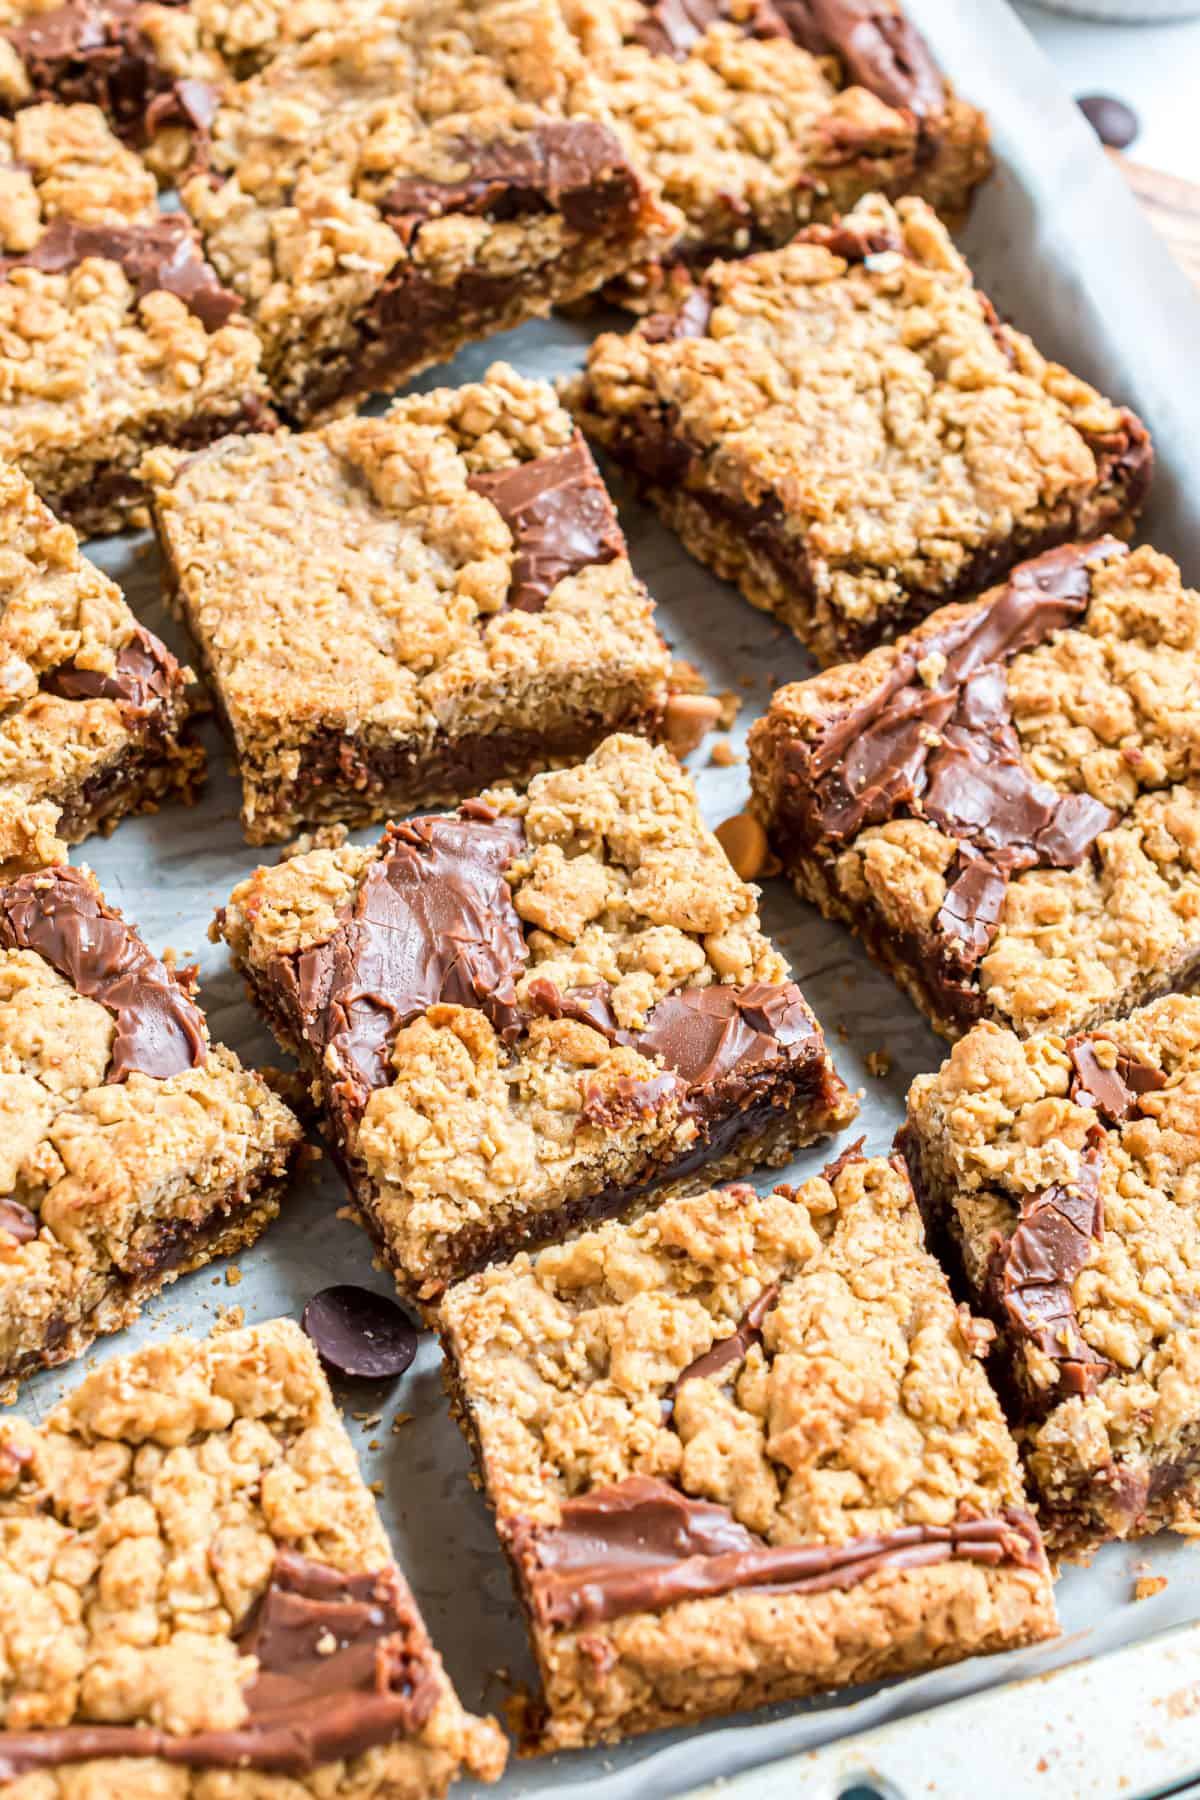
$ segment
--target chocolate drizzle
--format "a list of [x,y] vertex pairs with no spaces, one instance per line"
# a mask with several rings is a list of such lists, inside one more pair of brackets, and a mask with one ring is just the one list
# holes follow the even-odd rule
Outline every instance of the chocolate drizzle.
[[50,275],[70,271],[91,257],[119,264],[139,300],[154,291],[166,291],[178,297],[209,333],[219,330],[242,305],[237,296],[224,288],[204,256],[197,233],[181,213],[164,214],[149,223],[114,225],[83,225],[60,215],[52,219],[32,251],[0,258],[0,279],[7,279],[15,269],[33,269]]
[[376,1573],[349,1575],[288,1550],[279,1550],[268,1586],[235,1639],[240,1653],[258,1658],[258,1673],[243,1693],[249,1716],[241,1727],[176,1735],[151,1726],[77,1724],[26,1732],[0,1732],[0,1781],[12,1781],[35,1770],[103,1758],[144,1757],[191,1768],[252,1769],[284,1775],[304,1775],[324,1765],[357,1756],[371,1747],[415,1736],[430,1716],[438,1696],[438,1683],[423,1628],[403,1579],[393,1566]]
[[139,714],[150,711],[170,698],[178,676],[178,665],[162,643],[142,627],[138,625],[117,654],[113,671],[106,673],[71,663],[60,664],[43,675],[40,685],[43,691],[70,700],[111,699]]
[[203,1018],[180,982],[150,951],[124,919],[102,901],[85,877],[74,868],[62,867],[23,876],[0,889],[0,947],[34,950],[80,993],[102,1005],[115,1017],[116,1028],[106,1082],[117,1083],[136,1072],[162,1080],[205,1062],[207,1052]]
[[812,740],[789,747],[790,804],[809,839],[839,844],[906,811],[929,820],[960,846],[934,926],[946,952],[966,972],[983,956],[999,924],[1007,881],[1013,871],[1037,865],[1077,867],[1112,820],[1110,810],[1087,794],[1064,794],[1033,776],[1025,763],[1010,711],[1004,665],[1019,651],[1042,642],[1087,609],[1093,564],[1126,550],[1112,538],[1051,551],[1020,565],[993,600],[947,626],[918,634],[898,651],[887,674],[869,696],[850,707]]
[[726,1369],[744,1360],[751,1347],[762,1342],[762,1325],[779,1297],[780,1283],[776,1281],[769,1285],[750,1303],[733,1332],[718,1340],[679,1373],[663,1398],[664,1418],[670,1418],[681,1387],[690,1380],[710,1380],[724,1373]]
[[1017,1228],[994,1252],[989,1278],[1010,1328],[1058,1363],[1061,1382],[1069,1392],[1087,1396],[1111,1370],[1111,1363],[1091,1349],[1080,1331],[1071,1287],[1103,1233],[1103,1204],[1100,1192],[1104,1132],[1096,1128],[1080,1158],[1079,1175],[1072,1184],[1054,1183],[1022,1200]]
[[452,153],[467,166],[463,177],[446,181],[417,176],[401,178],[383,196],[380,209],[405,243],[410,245],[425,220],[457,212],[502,221],[538,213],[557,212],[571,229],[589,234],[603,227],[614,213],[632,212],[638,200],[638,183],[616,133],[594,120],[544,120],[516,139],[483,144],[464,138],[452,146]]
[[[1168,1078],[1160,1069],[1121,1049],[1106,1033],[1078,1035],[1067,1040],[1067,1048],[1076,1072],[1069,1097],[1077,1104],[1091,1107],[1109,1124],[1121,1124],[1140,1111],[1141,1096],[1165,1088]],[[1100,1061],[1095,1047],[1099,1042],[1111,1045],[1115,1054],[1111,1065]]]
[[868,89],[888,105],[924,118],[941,111],[945,104],[945,86],[927,44],[903,12],[898,0],[773,0],[791,38],[814,55],[835,54],[842,62],[848,81]]
[[964,1517],[952,1527],[914,1525],[840,1544],[771,1544],[740,1524],[726,1506],[694,1499],[656,1478],[633,1476],[564,1501],[559,1524],[549,1526],[518,1518],[504,1528],[511,1552],[521,1570],[538,1624],[566,1629],[752,1587],[775,1592],[811,1593],[850,1588],[878,1573],[930,1565],[954,1558],[998,1566],[1044,1570],[1045,1562],[1037,1525],[1029,1513],[1008,1507],[998,1516]]
[[471,476],[467,485],[497,508],[513,536],[514,550],[508,608],[534,613],[539,612],[558,583],[591,564],[606,564],[626,554],[625,540],[606,489],[580,433],[576,432],[571,444],[560,452],[506,468]]
[[521,821],[500,818],[479,802],[470,802],[455,815],[431,815],[388,826],[378,859],[369,866],[348,913],[329,940],[286,961],[299,1003],[305,1035],[331,1073],[339,1099],[352,1113],[362,1113],[372,1090],[390,1081],[389,1051],[398,1030],[439,1001],[483,1010],[502,1039],[511,1040],[521,1029],[514,984],[529,953],[503,872],[524,846]]

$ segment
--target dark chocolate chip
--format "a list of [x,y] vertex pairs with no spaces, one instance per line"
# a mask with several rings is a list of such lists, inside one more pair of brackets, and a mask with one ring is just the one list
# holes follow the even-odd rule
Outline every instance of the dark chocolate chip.
[[1137,138],[1140,130],[1140,122],[1137,114],[1131,106],[1114,96],[1102,94],[1088,94],[1077,98],[1077,105],[1092,126],[1101,143],[1110,148],[1125,149]]
[[403,1374],[414,1360],[418,1345],[418,1332],[396,1302],[383,1295],[348,1283],[327,1288],[312,1297],[303,1310],[302,1325],[326,1365],[344,1376],[375,1380],[390,1379]]

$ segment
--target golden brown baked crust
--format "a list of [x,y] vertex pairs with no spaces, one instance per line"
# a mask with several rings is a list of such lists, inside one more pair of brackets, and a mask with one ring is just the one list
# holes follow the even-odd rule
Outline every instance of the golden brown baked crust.
[[[350,418],[306,434],[233,438],[202,452],[153,451],[142,467],[153,483],[154,513],[181,613],[195,639],[235,742],[243,785],[243,824],[251,842],[290,838],[307,822],[369,822],[471,794],[495,779],[523,777],[564,757],[574,761],[612,731],[653,726],[665,702],[669,656],[654,627],[651,600],[630,565],[620,529],[586,448],[550,388],[498,363],[482,382],[397,400],[383,418]],[[527,512],[508,520],[489,492],[493,475],[521,469],[529,480]],[[540,507],[544,517],[526,532],[520,519]]]
[[392,827],[376,848],[319,849],[258,871],[238,886],[216,923],[277,1036],[301,1056],[321,1102],[359,1211],[402,1288],[427,1303],[455,1276],[594,1215],[708,1176],[787,1161],[796,1147],[847,1122],[856,1111],[782,957],[758,929],[757,890],[737,878],[701,818],[691,781],[664,749],[617,735],[579,766],[536,776],[524,794],[498,787],[453,815]]
[[813,226],[786,248],[711,266],[676,306],[626,336],[604,333],[591,345],[585,375],[571,388],[571,401],[586,428],[637,480],[692,554],[738,584],[747,600],[776,614],[824,664],[857,654],[905,629],[941,603],[978,591],[1035,549],[1102,531],[1131,529],[1149,477],[1151,448],[1141,421],[1041,355],[1027,337],[1000,322],[935,213],[918,198],[889,201],[873,194],[833,227]]
[[[157,1730],[172,1737],[252,1726],[255,1663],[238,1642],[281,1569],[312,1568],[353,1579],[388,1571],[407,1661],[419,1671],[425,1716],[417,1729],[307,1773],[176,1765],[152,1754],[55,1763],[5,1783],[10,1800],[70,1800],[87,1790],[142,1800],[437,1800],[462,1770],[493,1781],[503,1768],[506,1749],[495,1722],[464,1713],[392,1559],[385,1535],[313,1350],[295,1323],[283,1319],[198,1342],[180,1336],[107,1363],[91,1374],[37,1428],[20,1419],[0,1420],[0,1767],[28,1737],[81,1723]],[[304,1613],[293,1621],[293,1656],[304,1646]],[[326,1631],[331,1658],[340,1646]]]
[[[832,1552],[915,1527],[945,1529],[970,1516],[992,1519],[1025,1506],[1020,1466],[998,1403],[977,1360],[978,1324],[954,1306],[943,1275],[925,1248],[920,1220],[902,1164],[851,1153],[799,1188],[760,1195],[743,1186],[671,1201],[630,1225],[613,1224],[474,1276],[448,1293],[439,1314],[451,1389],[528,1614],[545,1693],[528,1724],[539,1749],[561,1749],[924,1667],[1049,1636],[1056,1628],[1048,1574],[1033,1532],[1027,1560],[1000,1555],[993,1567],[955,1557],[908,1567],[884,1561],[860,1576],[806,1592],[780,1575],[767,1593],[736,1579],[713,1592],[639,1608],[637,1584],[617,1603],[607,1583],[628,1570],[596,1567],[590,1600],[546,1582],[556,1537],[583,1501],[612,1505],[617,1494],[674,1502],[682,1522],[697,1501],[709,1526],[779,1553],[800,1547]],[[735,1352],[713,1367],[712,1352],[741,1333]],[[672,1580],[671,1554],[663,1552],[657,1578]]]
[[910,1092],[905,1144],[930,1220],[961,1269],[975,1302],[998,1323],[1001,1364],[1048,1543],[1070,1556],[1086,1555],[1107,1538],[1143,1535],[1166,1527],[1192,1535],[1200,1530],[1200,1434],[1197,1430],[1200,1330],[1195,1320],[1200,1268],[1196,1220],[1200,1131],[1200,999],[1170,995],[1081,1037],[1047,1032],[1023,1041],[994,1023],[983,1023],[956,1045],[939,1072],[918,1077]]

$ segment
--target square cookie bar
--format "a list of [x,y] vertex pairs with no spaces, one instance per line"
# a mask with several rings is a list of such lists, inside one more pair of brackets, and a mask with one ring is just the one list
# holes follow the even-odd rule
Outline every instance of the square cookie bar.
[[144,1300],[179,1275],[252,1243],[274,1217],[303,1137],[299,1123],[261,1079],[221,1045],[212,1045],[188,978],[157,959],[85,871],[58,865],[0,886],[0,1384],[79,1355],[99,1335],[121,1329],[136,1317]]
[[810,226],[784,249],[710,267],[672,312],[653,315],[631,334],[597,337],[572,395],[586,429],[627,469],[689,551],[790,628],[823,664],[857,654],[915,623],[933,608],[999,578],[1024,556],[1072,538],[1129,529],[1143,501],[1153,456],[1141,421],[1040,355],[1028,338],[1000,322],[941,223],[921,200],[870,196],[835,226]]
[[857,1108],[829,1059],[820,1028],[758,924],[755,890],[738,879],[700,816],[692,784],[665,749],[617,735],[577,767],[535,776],[526,793],[496,787],[457,811],[393,824],[374,848],[319,849],[257,872],[239,886],[216,922],[275,1034],[307,1071],[360,1218],[407,1298],[428,1305],[453,1280],[484,1264],[655,1195],[696,1184],[702,1168],[729,1175],[788,1161],[796,1148],[847,1123]]
[[544,1687],[526,1722],[533,1748],[559,1750],[944,1664],[1048,1637],[1057,1629],[1046,1561],[1002,1411],[975,1356],[981,1325],[953,1303],[941,1269],[925,1249],[920,1219],[902,1162],[864,1158],[856,1147],[803,1187],[762,1195],[743,1185],[671,1202],[631,1225],[611,1223],[562,1245],[484,1271],[449,1291],[440,1313],[448,1383],[511,1566]]
[[589,450],[548,387],[497,364],[484,382],[402,399],[382,418],[351,417],[305,434],[232,438],[201,452],[153,452],[142,468],[153,475],[154,514],[179,611],[190,628],[233,738],[243,787],[243,825],[252,843],[288,838],[304,823],[377,821],[426,804],[460,799],[501,778],[523,778],[559,758],[577,759],[616,729],[649,730],[663,714],[669,658],[654,626],[652,602],[630,566],[623,534]]
[[351,409],[358,400],[449,357],[457,348],[587,294],[644,254],[662,215],[635,173],[555,0],[349,0],[334,25],[284,49],[226,102],[213,122],[208,171],[185,183],[183,192],[221,277],[241,296],[264,341],[265,366],[274,391],[291,418],[305,422]]
[[779,245],[812,220],[851,208],[866,192],[921,193],[944,217],[964,214],[973,188],[991,169],[986,122],[979,112],[954,96],[922,38],[898,5],[781,0],[566,0],[566,10],[629,152],[670,217],[671,235],[657,262],[634,273],[625,284],[625,296],[641,307],[662,299],[663,278],[677,261],[699,268],[709,258]]
[[1200,1525],[1200,999],[1172,995],[1084,1034],[1047,1033],[1026,1041],[987,1021],[958,1043],[939,1072],[915,1080],[901,1139],[927,1219],[975,1305],[990,1316],[998,1333],[996,1368],[1038,1501],[1039,1517],[1051,1548],[1069,1556],[1086,1555],[1108,1538],[1140,1536],[1168,1527],[1196,1536]]
[[221,286],[185,216],[157,210],[154,180],[135,155],[120,144],[93,106],[30,105],[0,128],[0,456],[21,466],[48,504],[85,534],[123,529],[146,492],[134,472],[143,452],[156,442],[194,448],[226,433],[272,424],[256,336],[237,315],[241,302]]
[[278,1320],[199,1342],[179,1336],[101,1365],[36,1427],[17,1417],[0,1421],[0,1637],[5,1653],[0,1685],[0,1783],[11,1800],[253,1800],[333,1800],[436,1800],[463,1769],[491,1781],[504,1767],[505,1743],[495,1723],[464,1713],[396,1563],[314,1351],[294,1322]]
[[987,1016],[1024,1035],[1045,1029],[1076,1031],[1196,980],[1200,956],[1200,594],[1182,587],[1177,566],[1148,547],[1131,552],[1112,539],[1046,552],[973,604],[945,608],[897,645],[779,691],[749,737],[754,805],[795,888],[828,916],[847,922],[942,1034],[954,1037]]
[[167,797],[191,798],[204,773],[204,754],[188,733],[188,673],[156,637],[138,624],[116,585],[81,554],[73,529],[54,518],[19,471],[0,462],[0,827],[0,877],[66,857],[66,845],[111,828],[126,813],[153,810]]

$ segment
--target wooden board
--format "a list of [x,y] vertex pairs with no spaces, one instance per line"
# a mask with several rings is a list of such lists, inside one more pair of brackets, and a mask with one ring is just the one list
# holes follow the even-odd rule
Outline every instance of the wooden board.
[[1116,156],[1151,224],[1165,240],[1180,264],[1196,285],[1200,287],[1200,184],[1148,168],[1124,156]]

